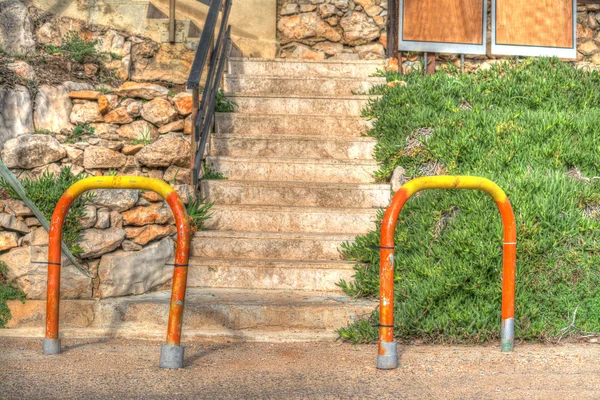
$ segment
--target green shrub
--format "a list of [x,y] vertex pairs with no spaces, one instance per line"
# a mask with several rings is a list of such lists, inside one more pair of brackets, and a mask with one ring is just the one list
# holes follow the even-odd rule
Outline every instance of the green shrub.
[[[426,77],[416,73],[405,76],[388,75],[388,80],[405,80],[408,86],[383,89],[383,98],[370,103],[363,115],[377,119],[370,134],[379,139],[374,156],[383,165],[376,175],[379,181],[387,181],[396,166],[404,166],[409,177],[424,175],[437,168],[453,175],[481,176],[496,182],[507,193],[515,211],[518,233],[516,303],[516,338],[546,340],[560,336],[578,306],[575,332],[599,332],[600,328],[600,209],[600,171],[600,75],[596,72],[586,72],[554,59],[525,60],[520,66],[504,65],[473,75],[441,73]],[[408,201],[400,216],[396,232],[395,323],[397,338],[419,338],[430,341],[477,342],[498,338],[500,329],[502,234],[501,220],[494,203],[485,193],[474,191],[429,190]],[[356,244],[346,244],[343,248],[348,259],[367,263],[356,267],[356,279],[353,283],[341,282],[342,289],[352,296],[379,297],[379,226],[378,230],[357,238]],[[341,337],[357,342],[375,340],[378,331],[367,320],[340,330]]]
[[196,199],[189,202],[186,206],[186,211],[189,217],[191,227],[194,232],[202,229],[204,222],[205,221],[211,218],[212,214],[211,215],[210,210],[214,204],[214,202],[208,203],[205,202],[205,199]]
[[6,274],[8,270],[7,266],[4,262],[0,261],[0,328],[4,328],[6,323],[10,320],[11,314],[9,309],[6,303],[7,300],[20,300],[24,302],[25,298],[25,294],[20,290],[12,283],[7,282]]
[[101,53],[96,50],[96,46],[101,42],[98,40],[90,40],[83,38],[77,31],[69,31],[62,40],[61,46],[48,45],[45,49],[47,53],[52,54],[61,53],[73,60],[81,64],[88,62],[96,62],[101,60],[102,56],[107,53]]
[[[45,217],[50,221],[55,207],[63,193],[74,183],[86,177],[86,175],[82,173],[74,175],[69,167],[63,167],[57,177],[47,171],[37,179],[33,180],[28,178],[20,181],[24,188],[26,196],[37,206]],[[83,252],[77,242],[81,239],[81,226],[77,219],[84,217],[84,209],[85,205],[92,201],[94,196],[91,192],[87,192],[74,201],[65,220],[63,228],[63,240],[74,255],[79,255]],[[15,199],[21,199],[6,181],[3,178],[0,182],[0,188],[6,191],[9,196]]]
[[87,125],[78,125],[76,126],[68,137],[66,141],[68,143],[75,143],[81,141],[83,138],[85,136],[94,134],[95,130],[94,126],[89,125],[85,124]]

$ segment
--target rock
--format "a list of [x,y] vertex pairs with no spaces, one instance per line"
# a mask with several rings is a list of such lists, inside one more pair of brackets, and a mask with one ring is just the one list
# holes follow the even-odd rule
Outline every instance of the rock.
[[154,140],[159,137],[159,133],[157,129],[151,124],[144,120],[138,120],[126,125],[123,125],[116,130],[119,139],[132,141],[135,140]]
[[69,97],[69,92],[63,85],[57,86],[41,85],[38,90],[35,101],[36,106],[33,115],[35,129],[40,130],[54,132],[59,132],[64,129],[72,129],[72,125],[70,122],[70,117],[73,107],[72,103]]
[[83,164],[86,169],[91,169],[102,168],[109,169],[119,168],[126,164],[126,156],[116,151],[104,147],[96,146],[89,146],[84,151],[84,159]]
[[2,159],[8,168],[17,168],[30,169],[52,163],[66,157],[66,152],[59,142],[52,136],[39,134],[33,135],[27,134],[7,141],[2,152]]
[[142,103],[138,101],[132,101],[131,103],[127,104],[126,108],[128,113],[129,114],[133,117],[137,117],[140,116],[142,107]]
[[315,10],[316,10],[317,6],[310,4],[301,4],[300,7],[300,12],[303,13],[311,12]]
[[13,71],[19,76],[28,80],[35,80],[36,78],[35,72],[33,68],[27,63],[23,61],[14,61],[16,62],[6,64],[7,68]]
[[30,232],[30,230],[24,222],[16,218],[15,216],[4,213],[0,213],[0,227],[4,229],[4,230],[16,232],[22,234],[26,234]]
[[132,62],[131,79],[138,81],[160,81],[171,82],[175,84],[186,84],[195,54],[195,51],[189,49],[182,43],[177,43],[173,44],[163,43],[160,47],[156,54],[151,57],[139,57],[134,48]]
[[143,104],[141,114],[142,118],[156,125],[160,126],[168,123],[174,121],[177,117],[177,113],[173,106],[166,100],[161,98],[156,98],[151,101]]
[[144,146],[143,144],[138,144],[134,145],[124,145],[123,149],[121,151],[123,154],[128,155],[134,155],[138,153]]
[[105,115],[104,120],[106,123],[115,124],[121,124],[119,125],[131,123],[133,119],[127,112],[127,110],[123,107],[119,107]]
[[111,227],[122,228],[123,226],[123,218],[120,212],[118,211],[111,211],[110,214],[110,225]]
[[5,210],[10,214],[19,217],[25,217],[34,216],[33,212],[27,207],[23,201],[14,199],[6,199],[1,201],[5,204]]
[[123,189],[99,189],[95,191],[95,197],[93,204],[100,207],[106,207],[112,210],[121,212],[129,209],[135,205],[138,200],[139,195],[137,190]]
[[[29,246],[12,249],[7,253],[0,255],[0,261],[5,262],[8,268],[7,277],[9,281],[15,282],[20,289],[25,292],[29,299],[46,299],[47,277],[47,271],[48,251],[46,246]],[[92,283],[91,279],[75,267],[71,263],[64,255],[62,259],[60,286],[60,290],[61,298],[65,299],[84,298],[90,298],[92,294]]]
[[35,51],[35,41],[33,40],[32,25],[28,12],[27,7],[24,3],[18,0],[5,0],[0,2],[0,46],[9,54],[26,54]]
[[[119,127],[118,125],[102,123],[93,123],[89,124],[94,130],[95,135],[101,139],[114,140],[119,138],[117,131]],[[81,143],[85,143],[89,145],[89,142],[79,142]]]
[[332,3],[339,9],[343,11],[347,10],[349,6],[348,0],[333,0]]
[[97,91],[87,90],[82,90],[78,91],[73,91],[69,93],[69,98],[73,99],[94,100],[98,100],[102,93]]
[[129,240],[124,240],[121,246],[124,251],[129,251],[127,252],[134,251],[138,251],[142,250],[143,246],[140,245],[133,242]]
[[191,135],[192,131],[192,117],[191,115],[184,119],[184,131],[183,129],[184,134],[189,135]]
[[366,14],[356,12],[352,12],[340,19],[340,25],[343,30],[343,35],[344,43],[351,45],[359,45],[371,42],[379,37],[381,32],[377,24],[368,18]]
[[149,206],[140,206],[124,212],[122,213],[123,221],[126,226],[142,226],[150,224],[165,224],[174,222],[173,216],[169,206],[162,202],[160,203],[154,203]]
[[122,97],[137,98],[142,98],[147,100],[151,100],[157,97],[164,97],[168,95],[169,90],[166,88],[159,85],[147,83],[129,82],[125,82],[119,89],[115,90],[115,94]]
[[82,231],[82,239],[78,242],[83,251],[80,257],[83,258],[96,258],[101,256],[104,254],[111,252],[120,246],[122,241],[125,239],[125,233],[124,229],[114,228],[103,229],[101,230],[93,228]]
[[84,74],[88,77],[92,77],[96,75],[98,71],[98,67],[95,65],[91,63],[86,63],[88,64],[84,64]]
[[4,231],[0,232],[0,251],[4,251],[18,246],[18,241],[19,237],[17,233],[13,232],[7,232]]
[[88,229],[93,227],[96,223],[97,219],[97,215],[96,208],[92,205],[86,205],[84,208],[84,217],[78,219],[79,224],[82,229]]
[[94,86],[90,84],[86,83],[78,82],[67,81],[62,83],[69,92],[73,91],[90,90],[94,90]]
[[280,15],[283,16],[292,15],[297,13],[299,9],[297,4],[293,3],[286,3],[288,4],[284,4],[281,8]]
[[187,204],[191,201],[195,200],[196,199],[196,195],[195,191],[190,184],[176,184],[175,185],[171,185],[178,195],[179,196],[182,203]]
[[379,59],[384,58],[385,54],[385,48],[379,43],[368,43],[370,44],[356,46],[354,49],[358,53],[360,58],[366,60],[375,59]]
[[32,103],[29,91],[26,87],[20,85],[16,85],[13,89],[6,87],[0,86],[0,110],[3,110],[0,114],[0,150],[5,142],[10,139],[17,136],[32,133],[34,132],[34,128],[32,114]]
[[598,53],[599,49],[597,45],[592,41],[588,41],[578,46],[578,51],[582,53],[582,54],[586,56],[590,56],[595,54]]
[[392,191],[396,192],[400,189],[402,185],[408,181],[408,179],[405,175],[406,171],[403,167],[399,166],[394,169],[391,180]]
[[[98,110],[100,114],[106,116],[106,114],[110,112],[113,107],[108,97],[104,95],[100,95],[98,99]],[[104,120],[107,122],[110,122],[108,121]]]
[[102,209],[97,211],[97,220],[95,226],[94,224],[94,228],[101,229],[105,229],[110,227],[110,214],[109,210],[105,209]]
[[386,60],[386,67],[385,65],[386,72],[399,72],[399,63],[397,58],[390,58]]
[[171,99],[172,102],[176,110],[180,115],[185,116],[192,114],[192,94],[185,92],[181,92]]
[[163,134],[171,132],[182,131],[184,130],[184,124],[185,124],[184,120],[179,120],[172,122],[162,126],[158,129],[159,134]]
[[365,6],[364,9],[365,13],[369,16],[371,17],[375,17],[379,15],[383,10],[383,8],[379,6],[372,4],[371,5]]
[[174,225],[148,225],[143,227],[129,228],[125,228],[126,237],[135,243],[141,245],[145,245],[150,242],[156,240],[161,239],[165,237],[170,236],[178,232]]
[[167,167],[174,165],[184,167],[188,167],[190,162],[191,152],[191,147],[189,142],[182,137],[175,134],[171,133],[163,136],[153,143],[144,147],[141,151],[137,153],[135,157],[142,165],[153,168],[158,167]]
[[25,223],[29,228],[34,227],[41,226],[41,224],[38,219],[33,217],[28,217],[30,218],[25,218]]
[[46,22],[40,27],[36,33],[37,40],[40,44],[49,45],[60,46],[62,42],[61,37],[60,31],[50,22]]
[[163,201],[163,199],[160,195],[153,191],[146,191],[142,193],[141,197],[146,200],[150,202],[154,202]]
[[191,169],[174,166],[170,166],[165,172],[163,176],[163,180],[170,183],[176,183],[183,184],[191,182]]
[[83,125],[95,122],[102,122],[103,118],[98,109],[98,106],[96,102],[88,101],[84,101],[83,103],[75,104],[73,107],[70,117],[71,123],[78,125]]
[[149,290],[165,283],[172,277],[174,267],[166,265],[174,254],[174,244],[170,238],[165,238],[160,241],[136,252],[118,251],[112,254],[103,256],[98,269],[100,284],[98,290],[101,297],[111,297],[145,293]]
[[[31,170],[25,172],[18,178],[23,179],[28,178],[34,180],[38,179],[45,174],[49,174],[55,177],[58,177],[61,171],[62,167],[55,163],[50,164],[39,167],[37,167]],[[73,174],[77,171],[73,170]]]
[[289,57],[296,58],[311,60],[321,60],[325,59],[325,53],[317,51],[315,51],[311,48],[305,45],[298,43],[294,43],[294,49],[290,54],[289,52]]
[[326,40],[333,42],[339,42],[342,38],[341,34],[318,16],[316,12],[311,12],[292,16],[285,16],[279,19],[277,26],[280,33],[280,42],[283,44],[296,41],[300,41],[306,44],[313,44],[319,41]]
[[320,16],[324,19],[329,17],[337,13],[337,10],[335,6],[331,4],[320,4],[318,8],[318,12]]
[[314,50],[319,51],[324,53],[328,56],[333,56],[337,54],[342,53],[344,49],[344,46],[340,43],[334,43],[325,41],[325,42],[318,43],[312,47]]
[[38,228],[23,237],[21,245],[24,246],[48,246],[49,242],[49,236],[47,231],[43,228]]

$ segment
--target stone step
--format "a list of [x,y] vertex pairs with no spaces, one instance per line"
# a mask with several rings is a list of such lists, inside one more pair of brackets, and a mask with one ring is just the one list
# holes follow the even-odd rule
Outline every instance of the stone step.
[[287,96],[283,97],[275,95],[271,96],[266,95],[256,96],[244,96],[229,92],[226,96],[237,104],[236,112],[247,114],[308,114],[346,116],[361,116],[362,111],[370,100],[376,96],[356,95],[357,96],[317,97]]
[[314,207],[385,208],[389,203],[391,192],[390,185],[331,183],[285,182],[245,181],[223,180],[203,180],[201,184],[201,197],[218,204],[241,205],[297,206]]
[[364,234],[375,228],[375,221],[378,209],[358,208],[337,208],[303,207],[252,206],[238,205],[224,205],[216,204],[211,209],[212,217],[204,223],[205,229],[212,230],[221,230],[267,232],[299,232]]
[[276,135],[281,134],[325,136],[346,137],[357,137],[365,135],[372,127],[372,122],[359,117],[327,115],[314,115],[308,114],[302,115],[284,114],[280,115],[260,114],[255,115],[236,113],[217,113],[215,120],[216,133],[255,134]]
[[358,78],[336,77],[314,77],[310,76],[298,77],[276,76],[255,76],[247,75],[229,74],[224,76],[224,90],[227,92],[237,93],[245,95],[295,95],[318,96],[338,96],[361,95],[368,95],[371,89],[379,85],[386,85],[386,77],[364,77]]
[[229,58],[228,73],[233,74],[238,74],[271,76],[302,77],[310,76],[315,77],[350,77],[363,78],[375,75],[380,71],[384,70],[384,62],[375,60],[365,61],[351,61],[347,60],[325,61],[318,61],[294,59],[272,59],[250,58]]
[[347,282],[352,280],[354,273],[354,263],[339,261],[314,261],[292,260],[262,259],[211,259],[194,257],[190,261],[188,276],[187,287],[199,287],[270,290],[288,290],[342,292],[336,284],[343,280]]
[[[195,339],[219,337],[255,341],[299,341],[332,340],[337,338],[335,331],[351,322],[369,315],[379,302],[352,299],[339,293],[271,290],[207,289],[189,288],[186,295],[182,332],[182,345]],[[62,300],[60,310],[60,331],[62,337],[117,337],[158,339],[163,340],[166,334],[170,296],[170,291],[161,291],[142,295],[96,300]],[[12,316],[5,329],[0,330],[0,336],[43,336],[44,330],[46,301],[42,300],[28,300],[24,304],[19,301],[8,301]]]
[[300,135],[248,135],[226,134],[216,134],[211,139],[211,155],[218,156],[263,157],[289,157],[335,159],[355,159],[372,160],[373,151],[378,141],[374,138],[366,137],[327,137]]
[[342,243],[354,241],[356,235],[348,234],[303,233],[291,232],[254,232],[202,230],[194,234],[191,244],[191,253],[193,257],[216,258],[273,259],[292,260],[306,260],[339,261],[344,260],[340,250]]
[[207,165],[210,169],[223,174],[227,179],[236,180],[281,181],[322,182],[372,183],[374,180],[373,174],[379,169],[378,162],[367,160],[305,159],[254,157],[237,157],[209,156],[206,160]]

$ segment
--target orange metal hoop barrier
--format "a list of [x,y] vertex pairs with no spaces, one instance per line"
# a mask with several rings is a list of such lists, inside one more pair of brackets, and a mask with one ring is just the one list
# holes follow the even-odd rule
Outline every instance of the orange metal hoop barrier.
[[503,248],[502,309],[501,347],[503,352],[512,352],[514,344],[514,311],[516,264],[516,224],[512,208],[506,195],[496,184],[485,178],[462,176],[436,176],[418,178],[410,181],[401,187],[395,194],[390,205],[386,210],[382,224],[380,243],[380,314],[379,339],[377,365],[378,369],[392,369],[398,367],[398,359],[397,346],[394,336],[394,233],[399,215],[404,205],[412,195],[426,189],[472,189],[484,191],[492,197],[496,203],[500,212],[503,224],[504,239]]
[[141,189],[154,191],[163,197],[170,206],[174,215],[177,227],[177,243],[166,344],[161,347],[160,366],[164,368],[182,368],[184,350],[180,343],[189,257],[190,237],[190,227],[184,206],[176,192],[165,182],[155,179],[132,176],[120,176],[108,177],[90,177],[77,182],[67,189],[57,204],[52,217],[49,236],[47,301],[46,318],[46,331],[42,349],[45,354],[58,354],[61,350],[59,335],[60,272],[61,262],[61,247],[62,231],[64,220],[73,201],[83,193],[93,189]]

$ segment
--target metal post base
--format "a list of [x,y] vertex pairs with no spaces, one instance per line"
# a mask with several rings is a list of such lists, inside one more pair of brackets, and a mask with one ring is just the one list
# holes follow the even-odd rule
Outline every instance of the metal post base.
[[183,368],[184,352],[184,348],[180,346],[174,345],[161,345],[160,362],[160,368],[176,369]]
[[377,368],[384,370],[394,369],[398,368],[399,364],[396,340],[392,342],[380,342],[379,346],[383,351],[384,354],[378,354],[377,359]]
[[61,340],[59,339],[52,339],[44,338],[43,341],[43,353],[46,354],[50,355],[59,354],[61,353]]
[[501,340],[501,351],[507,353],[512,352],[514,347],[514,318],[509,318],[502,321]]

